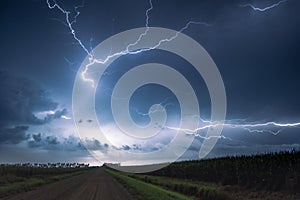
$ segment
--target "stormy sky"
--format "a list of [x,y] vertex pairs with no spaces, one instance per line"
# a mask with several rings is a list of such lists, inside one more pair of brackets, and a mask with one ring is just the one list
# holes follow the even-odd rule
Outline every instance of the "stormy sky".
[[[211,104],[208,90],[201,76],[196,76],[191,64],[174,54],[160,50],[153,50],[134,55],[121,56],[107,68],[96,89],[95,110],[107,137],[113,141],[114,147],[93,137],[88,137],[77,133],[72,108],[72,92],[77,73],[87,54],[74,38],[67,26],[65,15],[57,9],[49,9],[46,0],[12,1],[2,1],[0,9],[0,39],[1,43],[0,66],[0,163],[17,162],[99,162],[86,149],[99,151],[105,160],[109,160],[111,147],[120,151],[152,152],[169,143],[175,134],[169,129],[165,135],[140,143],[122,138],[116,127],[110,106],[110,101],[113,89],[119,79],[129,70],[136,66],[147,63],[160,63],[171,66],[185,76],[190,82],[196,92],[201,112],[200,119],[210,120]],[[264,11],[255,10],[249,6],[241,6],[250,3],[262,9],[280,1],[274,0],[253,1],[247,0],[232,0],[228,1],[206,0],[197,1],[171,0],[162,1],[152,0],[153,8],[149,13],[149,26],[180,30],[189,21],[206,22],[209,26],[192,24],[183,32],[203,46],[217,66],[223,80],[226,92],[227,105],[226,122],[232,124],[254,124],[270,122],[285,123],[296,123],[300,121],[299,67],[300,63],[300,20],[299,16],[300,2],[295,0],[288,0]],[[56,1],[62,8],[69,11],[71,20],[81,11],[73,25],[76,34],[83,44],[90,51],[107,38],[124,31],[145,26],[145,12],[150,6],[148,0],[108,1],[87,0],[83,1]],[[258,131],[235,128],[225,126],[220,139],[208,157],[265,152],[300,148],[299,127],[259,127]],[[142,126],[149,123],[148,109],[154,104],[164,105],[168,116],[167,124],[175,126],[180,117],[180,105],[174,94],[166,88],[155,84],[148,84],[136,90],[130,100],[130,113],[134,121]],[[196,159],[203,139],[196,137],[191,145],[181,159]],[[95,123],[91,118],[77,120],[76,123],[89,125]]]

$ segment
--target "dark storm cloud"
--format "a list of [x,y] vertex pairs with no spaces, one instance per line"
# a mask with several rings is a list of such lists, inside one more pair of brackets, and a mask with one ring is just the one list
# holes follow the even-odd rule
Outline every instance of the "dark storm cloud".
[[0,71],[0,139],[0,143],[5,142],[18,143],[29,138],[26,133],[30,125],[38,125],[48,123],[55,119],[59,119],[63,115],[67,113],[67,109],[58,110],[52,114],[48,114],[42,119],[38,118],[35,114],[37,112],[41,112],[45,111],[54,110],[58,108],[58,103],[52,100],[49,96],[49,94],[33,81],[23,78],[10,75],[6,72]]
[[33,134],[32,136],[35,142],[40,142],[41,140],[41,133],[37,133],[39,134]]
[[0,72],[0,109],[1,113],[0,118],[2,122],[4,121],[16,123],[25,123],[32,124],[41,123],[34,114],[34,112],[52,110],[57,108],[58,104],[48,97],[47,92],[41,89],[41,87],[34,82],[30,80],[23,78],[13,76],[5,72]]
[[42,124],[51,122],[52,120],[56,119],[60,119],[62,116],[67,114],[67,109],[61,109],[63,110],[58,110],[53,114],[47,114],[45,118],[44,116],[44,119],[39,119],[38,122]]
[[64,137],[62,136],[48,135],[40,133],[36,134],[32,134],[31,136],[32,137],[28,139],[28,147],[33,148],[37,148],[49,150],[60,150],[75,151],[86,150],[86,149],[94,151],[98,151],[107,152],[109,147],[109,145],[107,144],[103,144],[99,141],[95,139],[88,139],[86,138],[81,140],[79,137],[73,136]]
[[11,75],[5,72],[0,72],[0,111],[1,113],[0,118],[1,122],[21,123],[32,124],[41,124],[50,122],[54,119],[58,119],[59,118],[67,113],[66,109],[56,111],[54,114],[48,114],[42,119],[37,118],[34,113],[39,112],[53,110],[57,109],[58,103],[54,101],[50,98],[48,93],[44,90],[36,83],[32,81],[25,78],[17,77]]
[[28,141],[28,146],[31,148],[38,148],[50,150],[63,150],[61,149],[70,150],[77,150],[82,149],[80,142],[80,139],[73,136],[65,137],[61,137],[53,135],[47,135],[40,133],[36,134],[32,134],[30,139]]
[[[91,119],[87,119],[86,122],[91,123],[94,121]],[[79,123],[83,123],[83,120],[81,119],[77,122]]]
[[127,145],[124,145],[120,148],[123,150],[130,150],[131,148],[131,147]]
[[143,152],[151,152],[155,151],[160,150],[163,145],[161,143],[157,143],[155,144],[150,144],[144,145],[138,144],[126,145],[128,144],[123,145],[119,148],[116,149],[118,149],[126,151]]
[[26,130],[27,131],[29,127],[27,126],[16,126],[12,128],[5,128],[1,127],[0,132],[0,143],[9,143],[16,144],[20,142],[28,139],[30,135],[26,134]]
[[55,145],[59,144],[57,137],[53,136],[47,136],[46,138],[46,142],[50,145]]
[[105,143],[103,145],[99,140],[93,139],[89,139],[87,138],[83,140],[83,142],[85,146],[86,149],[91,150],[106,152],[108,151],[109,145]]

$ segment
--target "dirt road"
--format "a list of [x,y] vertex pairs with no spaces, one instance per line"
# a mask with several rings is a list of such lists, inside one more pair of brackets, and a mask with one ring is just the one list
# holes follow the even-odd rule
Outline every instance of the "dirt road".
[[129,195],[125,189],[113,178],[111,176],[104,172],[104,169],[100,168],[99,169],[95,169],[83,174],[73,177],[64,180],[40,187],[35,190],[28,192],[22,193],[12,197],[4,199],[11,200],[74,200],[124,200],[131,199]]

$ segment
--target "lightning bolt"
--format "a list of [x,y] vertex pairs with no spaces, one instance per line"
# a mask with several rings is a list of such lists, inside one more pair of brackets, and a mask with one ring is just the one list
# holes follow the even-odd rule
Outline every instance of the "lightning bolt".
[[74,16],[72,21],[70,21],[70,16],[71,12],[63,9],[58,3],[54,0],[51,1],[53,3],[50,3],[50,1],[51,0],[47,0],[47,4],[50,9],[54,9],[56,8],[60,11],[65,15],[66,23],[66,24],[70,31],[73,37],[76,41],[87,54],[91,57],[92,57],[92,55],[85,46],[79,38],[77,37],[75,29],[73,28],[73,24],[76,23],[77,19],[77,18],[80,14],[79,10],[78,10],[81,6],[82,8],[84,4],[75,7],[76,15]]
[[[241,129],[246,131],[250,133],[267,133],[271,134],[275,136],[279,134],[284,128],[300,128],[300,122],[290,123],[279,123],[271,121],[269,122],[261,123],[247,122],[243,119],[227,120],[223,122],[212,121],[206,120],[203,119],[198,116],[194,116],[195,118],[199,118],[200,124],[203,124],[198,127],[199,128],[193,129],[185,129],[176,127],[166,126],[161,128],[183,132],[188,135],[193,135],[200,138],[205,139],[216,138],[220,138],[232,140],[234,139],[227,137],[223,135],[217,136],[204,136],[200,134],[200,132],[211,128],[216,128],[222,126],[225,128],[237,129]],[[135,112],[139,115],[144,116],[148,116],[152,113],[160,111],[161,110],[155,110],[155,109],[147,112],[147,113],[140,112],[137,108],[135,108]],[[174,104],[171,103],[164,103],[167,99],[166,100],[160,103],[160,105],[164,107],[169,106]]]
[[86,74],[91,66],[95,64],[104,64],[108,62],[111,59],[117,56],[128,55],[133,55],[141,53],[147,51],[153,50],[159,47],[162,43],[166,42],[170,42],[178,37],[179,33],[180,33],[187,29],[191,24],[202,25],[210,26],[212,25],[204,22],[189,21],[185,26],[178,31],[177,31],[175,35],[169,38],[166,38],[161,40],[157,42],[154,46],[138,50],[134,51],[130,51],[129,48],[136,45],[137,44],[141,41],[142,37],[146,35],[149,29],[147,27],[146,31],[139,36],[138,40],[135,41],[135,42],[128,45],[125,50],[112,54],[108,56],[104,59],[90,59],[90,63],[86,65],[85,70],[82,71],[81,76],[84,81],[91,82],[93,88],[94,86],[94,80],[86,78]]
[[282,0],[276,3],[271,5],[264,8],[260,8],[256,7],[253,5],[249,3],[247,4],[240,5],[240,7],[251,7],[253,10],[263,12],[267,10],[271,9],[278,6],[283,3],[287,2],[287,0]]
[[108,55],[105,59],[98,59],[94,58],[93,54],[89,51],[78,37],[77,37],[75,29],[73,28],[73,24],[76,23],[77,17],[78,17],[80,13],[78,10],[83,5],[75,7],[76,14],[73,19],[74,20],[70,21],[70,16],[71,12],[63,9],[55,0],[52,0],[52,4],[51,5],[50,0],[47,0],[47,4],[50,9],[52,9],[56,8],[60,11],[65,15],[67,25],[73,37],[76,41],[87,54],[89,57],[89,62],[85,67],[85,69],[81,72],[81,76],[84,81],[89,82],[90,82],[93,89],[95,85],[94,80],[87,78],[86,75],[90,67],[95,64],[105,64],[111,59],[117,56],[137,54],[147,51],[153,50],[159,47],[162,43],[166,42],[170,42],[178,37],[179,33],[180,33],[189,28],[189,26],[193,24],[195,25],[199,25],[212,26],[212,25],[204,22],[190,21],[182,28],[173,36],[172,37],[163,39],[157,42],[154,46],[134,51],[130,51],[130,47],[132,47],[136,45],[141,41],[144,36],[146,36],[149,30],[149,13],[153,8],[152,0],[149,1],[150,6],[146,11],[145,15],[146,15],[145,31],[140,35],[139,36],[136,41],[126,46],[125,50],[112,54]]
[[[238,129],[242,129],[247,131],[250,133],[256,132],[259,133],[269,133],[275,136],[281,132],[283,127],[284,128],[300,128],[300,122],[290,123],[279,123],[271,121],[272,122],[260,123],[239,123],[241,124],[224,122],[225,123],[219,122],[214,122],[203,120],[200,121],[205,124],[195,129],[183,129],[176,127],[168,127],[170,126],[164,127],[171,130],[180,131],[185,133],[189,135],[194,135],[201,138],[205,139],[209,139],[213,137],[231,139],[223,135],[219,136],[209,136],[205,137],[200,135],[199,132],[203,130],[206,130],[210,128],[215,128],[221,126],[229,128]],[[273,131],[269,129],[271,128],[277,128],[281,129],[277,131]]]
[[[91,44],[93,39],[90,40],[90,48],[87,48],[79,38],[73,26],[76,22],[77,18],[80,14],[79,9],[84,6],[84,1],[81,6],[76,6],[75,9],[76,14],[74,15],[73,20],[70,19],[71,12],[66,10],[61,6],[54,0],[47,0],[47,4],[50,9],[57,9],[65,15],[65,22],[63,22],[68,28],[75,41],[76,41],[88,56],[89,58],[89,63],[85,67],[85,69],[81,72],[81,76],[84,81],[90,82],[92,87],[96,86],[95,85],[94,80],[87,78],[86,75],[90,67],[96,63],[103,64],[107,63],[111,59],[117,56],[132,54],[138,54],[147,51],[153,50],[159,47],[162,43],[166,42],[170,42],[178,37],[179,34],[187,29],[192,25],[199,25],[212,26],[212,25],[204,22],[190,21],[186,23],[187,24],[175,33],[172,37],[163,39],[157,42],[154,46],[134,51],[130,51],[130,48],[138,44],[147,34],[149,30],[149,14],[153,7],[152,0],[149,1],[150,7],[146,11],[145,15],[146,15],[145,31],[137,38],[135,42],[131,43],[122,51],[112,54],[108,55],[105,59],[96,59],[92,53],[92,46]],[[219,136],[208,136],[206,137],[199,134],[200,131],[221,126],[230,128],[241,129],[245,130],[251,133],[254,132],[262,133],[264,132],[276,135],[284,128],[300,128],[300,122],[294,123],[279,123],[275,122],[257,123],[231,123],[213,122],[209,121],[201,120],[204,125],[197,128],[193,130],[189,129],[183,129],[175,127],[163,127],[165,128],[178,131],[181,131],[187,134],[192,134],[198,137],[205,139],[209,139],[215,137],[227,139],[231,139],[223,135]],[[258,8],[251,4],[245,4],[239,6],[241,7],[249,7],[256,11],[264,12],[265,11],[274,8],[287,1],[288,0],[282,0],[264,8]],[[281,130],[275,131],[268,129],[270,127],[274,128],[278,128]],[[148,115],[151,113],[137,113],[143,115]]]

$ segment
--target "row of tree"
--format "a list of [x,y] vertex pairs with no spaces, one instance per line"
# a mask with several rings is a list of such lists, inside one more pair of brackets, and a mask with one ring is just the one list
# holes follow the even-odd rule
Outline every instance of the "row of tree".
[[[88,167],[57,167],[55,164],[55,167],[43,167],[29,166],[25,165],[25,166],[18,164],[10,165],[6,165],[2,164],[1,166],[0,164],[0,177],[7,176],[11,175],[21,177],[41,176],[46,176],[59,175],[67,173],[75,172],[77,170],[85,169]],[[80,165],[75,165],[78,166]]]

